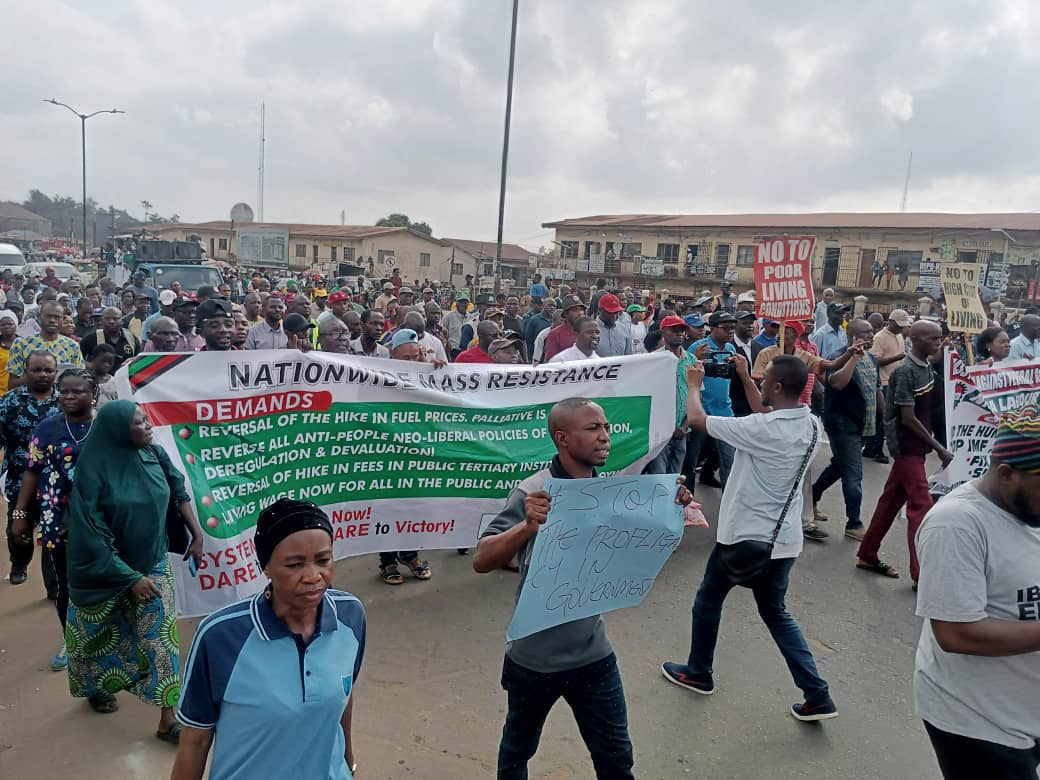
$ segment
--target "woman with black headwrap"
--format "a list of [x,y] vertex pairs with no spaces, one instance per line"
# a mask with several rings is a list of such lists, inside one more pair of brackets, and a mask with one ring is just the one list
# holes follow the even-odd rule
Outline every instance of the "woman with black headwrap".
[[314,503],[282,498],[260,513],[254,539],[258,564],[270,580],[264,591],[215,612],[199,625],[188,657],[177,717],[184,727],[171,780],[201,780],[211,748],[210,780],[244,777],[351,779],[356,768],[350,732],[353,703],[352,695],[364,654],[366,622],[363,606],[354,595],[331,589],[333,570],[333,531],[328,517]]

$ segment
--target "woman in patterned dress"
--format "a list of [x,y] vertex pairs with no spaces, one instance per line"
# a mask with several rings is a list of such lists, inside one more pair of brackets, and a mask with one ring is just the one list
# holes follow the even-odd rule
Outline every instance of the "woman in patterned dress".
[[67,556],[70,600],[66,628],[70,691],[74,697],[87,698],[95,712],[108,713],[117,710],[115,694],[126,689],[161,710],[156,737],[176,744],[180,730],[174,711],[180,692],[179,644],[174,601],[174,580],[169,566],[166,515],[172,498],[194,539],[187,554],[201,562],[202,533],[185,491],[184,480],[162,448],[152,444],[152,428],[143,410],[130,400],[115,400],[100,409],[81,452],[69,506]]
[[[45,566],[50,566],[56,585],[55,605],[64,636],[68,602],[68,584],[66,560],[66,532],[65,513],[72,487],[79,453],[93,423],[98,386],[91,373],[83,369],[70,369],[63,372],[58,382],[59,396],[62,413],[48,417],[36,426],[28,448],[25,472],[13,515],[12,533],[25,545],[32,542],[29,508],[34,501],[39,501],[39,524],[36,530]],[[68,665],[64,643],[50,661],[53,671],[63,671]]]

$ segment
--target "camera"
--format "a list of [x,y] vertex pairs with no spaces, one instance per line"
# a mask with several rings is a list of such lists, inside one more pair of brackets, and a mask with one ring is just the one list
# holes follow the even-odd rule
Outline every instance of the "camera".
[[[735,369],[733,363],[728,359],[733,356],[723,350],[709,350],[703,354],[703,361],[705,376],[714,378],[731,379],[735,376]],[[715,355],[721,355],[726,358],[726,362],[715,362]]]

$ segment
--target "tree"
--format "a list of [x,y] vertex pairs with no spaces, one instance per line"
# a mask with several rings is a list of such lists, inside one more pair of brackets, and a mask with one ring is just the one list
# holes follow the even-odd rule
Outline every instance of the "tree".
[[414,224],[406,214],[396,213],[392,213],[380,219],[376,222],[376,226],[395,227],[400,227],[409,228],[428,235],[432,235],[432,229],[427,222],[415,222]]

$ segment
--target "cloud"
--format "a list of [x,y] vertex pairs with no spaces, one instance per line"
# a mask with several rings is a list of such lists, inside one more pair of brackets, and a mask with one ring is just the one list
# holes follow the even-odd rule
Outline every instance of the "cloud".
[[[898,203],[908,152],[915,152],[910,207],[952,210],[1029,210],[1036,202],[1036,182],[1022,175],[1022,161],[1031,159],[1038,109],[1027,99],[1040,73],[1040,7],[1028,0],[917,0],[897,6],[875,0],[854,6],[842,3],[680,0],[523,1],[520,15],[506,217],[506,237],[544,243],[541,222],[589,213],[659,211],[799,210],[837,204],[852,210],[893,209]],[[194,0],[9,0],[5,6],[5,67],[0,70],[0,147],[6,151],[0,198],[22,198],[30,187],[71,194],[79,191],[79,129],[74,118],[39,100],[53,96],[87,111],[115,105],[128,113],[88,122],[88,190],[99,202],[131,205],[145,199],[186,219],[223,218],[234,201],[256,202],[260,102],[267,104],[266,219],[335,223],[343,209],[349,222],[370,222],[394,210],[428,221],[439,234],[491,238],[495,231],[511,4],[471,0],[388,0],[360,10],[336,0],[228,0],[219,4]],[[44,57],[38,30],[48,29]]]

